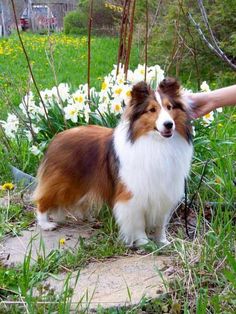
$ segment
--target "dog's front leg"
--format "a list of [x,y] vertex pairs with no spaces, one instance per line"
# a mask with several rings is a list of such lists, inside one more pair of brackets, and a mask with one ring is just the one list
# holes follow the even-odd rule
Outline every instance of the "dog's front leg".
[[140,206],[133,198],[127,201],[120,201],[115,204],[114,209],[114,214],[117,222],[120,228],[120,236],[123,241],[129,246],[139,246],[147,244],[149,241],[145,231],[145,219],[144,212]]

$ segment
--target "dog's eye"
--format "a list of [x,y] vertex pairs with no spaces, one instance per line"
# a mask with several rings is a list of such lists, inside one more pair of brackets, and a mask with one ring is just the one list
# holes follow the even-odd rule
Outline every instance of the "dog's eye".
[[172,106],[171,105],[167,105],[167,110],[169,110],[169,112],[172,108]]
[[156,112],[156,107],[155,109],[154,107],[149,110],[151,112]]

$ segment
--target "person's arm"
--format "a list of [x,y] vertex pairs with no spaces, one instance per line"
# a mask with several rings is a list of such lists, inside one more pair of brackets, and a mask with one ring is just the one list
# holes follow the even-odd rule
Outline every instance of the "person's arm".
[[208,92],[203,92],[190,94],[186,95],[188,99],[191,106],[192,116],[192,118],[198,118],[203,116],[211,111],[216,109],[220,107],[235,105],[236,103],[236,85],[232,85],[232,86],[227,87]]

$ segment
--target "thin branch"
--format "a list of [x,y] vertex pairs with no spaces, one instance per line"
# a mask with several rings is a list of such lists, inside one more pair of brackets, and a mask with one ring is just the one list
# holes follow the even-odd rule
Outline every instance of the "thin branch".
[[153,18],[152,23],[148,31],[148,37],[147,35],[148,39],[151,35],[152,31],[156,24],[157,20],[157,18],[158,18],[162,3],[163,0],[159,0],[159,2],[157,6],[155,14]]
[[128,2],[128,0],[125,0],[123,4],[123,12],[121,20],[120,32],[119,41],[118,53],[117,64],[116,76],[117,76],[119,72],[119,68],[122,56],[123,48],[123,38],[125,25],[127,22],[127,14],[126,10]]
[[136,0],[133,0],[132,3],[131,9],[130,24],[129,33],[128,42],[127,53],[125,63],[125,69],[124,67],[125,75],[125,79],[127,79],[128,68],[129,66],[130,57],[132,42],[133,34],[134,20],[134,16]]
[[146,15],[145,32],[145,69],[144,80],[146,83],[147,73],[147,69],[148,53],[148,30],[149,22],[148,5],[148,0],[146,0]]
[[122,47],[122,48],[121,62],[124,66],[126,58],[127,54],[127,35],[129,27],[130,19],[130,5],[132,0],[128,0],[126,10],[126,17],[124,25],[124,28],[122,40],[123,40]]
[[218,44],[213,34],[213,32],[210,26],[207,15],[206,11],[202,2],[202,0],[198,0],[198,5],[200,9],[202,16],[204,22],[206,27],[207,27],[208,32],[210,33],[210,37],[212,41],[212,43],[216,46],[214,47],[218,47]]
[[32,80],[34,84],[36,90],[39,96],[41,103],[42,103],[46,118],[48,122],[51,129],[52,129],[51,124],[49,120],[48,114],[46,108],[46,107],[43,100],[36,82],[32,69],[30,62],[29,57],[26,50],[20,33],[17,21],[16,11],[15,6],[14,0],[11,0],[11,4],[12,4],[14,18],[17,32],[22,48],[25,55],[25,56],[30,73]]
[[194,60],[196,71],[197,79],[198,89],[200,89],[200,72],[197,57],[197,51],[196,44],[190,29],[189,25],[190,21],[188,19],[187,13],[185,11],[183,7],[183,0],[179,0],[179,5],[181,10],[184,17],[184,22],[186,26],[187,31],[192,41],[192,46],[194,47],[190,50],[192,50],[192,55]]
[[87,74],[88,92],[88,99],[90,102],[90,76],[91,58],[91,32],[92,24],[93,6],[93,0],[90,0],[90,8],[89,15],[88,32],[88,70]]
[[184,184],[184,192],[185,190],[184,196],[185,194],[184,201],[184,212],[185,224],[185,228],[187,236],[190,237],[188,229],[188,220],[187,220],[189,213],[188,204],[187,200],[188,202],[188,191],[187,184],[187,180],[185,177]]
[[198,4],[203,18],[204,24],[205,24],[208,31],[209,32],[211,41],[207,39],[201,28],[198,23],[194,20],[193,16],[189,13],[188,16],[191,22],[192,22],[199,34],[202,39],[206,44],[220,59],[224,61],[234,70],[236,70],[236,64],[233,63],[226,55],[219,46],[215,37],[213,34],[212,30],[208,21],[207,15],[204,7],[201,0],[198,0]]
[[203,169],[200,179],[198,186],[189,203],[188,209],[189,208],[190,210],[190,206],[191,207],[194,200],[194,199],[199,191],[201,186],[204,181],[204,178],[207,167],[211,160],[209,158],[205,163]]

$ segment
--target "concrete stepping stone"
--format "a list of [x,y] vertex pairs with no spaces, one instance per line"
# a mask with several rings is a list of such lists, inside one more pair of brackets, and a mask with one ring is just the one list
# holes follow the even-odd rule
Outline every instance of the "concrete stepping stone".
[[[33,263],[36,259],[38,254],[43,254],[42,244],[43,242],[45,249],[45,255],[47,255],[54,249],[58,249],[59,245],[61,249],[75,248],[79,245],[79,241],[80,237],[85,238],[90,238],[94,231],[91,224],[82,222],[80,223],[68,223],[62,226],[55,230],[51,231],[44,231],[35,225],[31,228],[27,230],[22,231],[22,235],[14,237],[9,237],[0,243],[0,257],[4,265],[18,264],[22,264],[26,255],[29,251],[30,243],[32,243],[32,250],[31,254]],[[60,240],[65,238],[65,244],[60,246]]]
[[[84,269],[80,272],[78,281],[75,287],[75,278],[78,272],[74,272],[70,280],[70,286],[74,288],[74,291],[72,299],[72,305],[75,305],[81,302],[81,307],[83,308],[89,305],[89,309],[96,309],[99,305],[105,308],[112,307],[128,306],[138,304],[143,297],[152,298],[156,298],[166,292],[163,280],[167,280],[167,276],[164,275],[163,270],[167,268],[170,263],[170,258],[166,256],[140,255],[133,255],[135,256],[120,257],[113,259],[91,263]],[[46,282],[51,288],[60,293],[67,276],[66,274],[61,274],[58,279],[53,278],[49,278]],[[163,271],[161,277],[159,271]]]
[[[165,269],[173,268],[170,257],[166,256],[155,256],[151,254],[143,255],[139,255],[135,252],[128,256],[116,257],[90,263],[85,268],[80,271],[79,278],[75,286],[76,277],[79,272],[73,272],[70,277],[69,286],[74,289],[72,300],[72,308],[75,308],[79,301],[82,309],[89,305],[89,309],[96,309],[99,304],[104,308],[126,306],[138,304],[143,297],[152,298],[156,298],[160,295],[166,292],[163,280],[167,280],[169,276]],[[65,244],[60,246],[61,249],[74,248],[80,245],[80,237],[87,239],[93,235],[94,229],[91,227],[95,224],[81,222],[83,223],[69,223],[60,227],[53,231],[43,231],[35,226],[27,230],[23,231],[21,236],[11,237],[6,238],[0,245],[0,256],[1,262],[6,265],[14,265],[23,263],[25,257],[29,251],[29,243],[32,242],[32,264],[36,259],[38,254],[42,255],[41,240],[42,237],[45,247],[45,255],[49,254],[51,250],[59,248],[60,239],[65,239]],[[64,285],[68,277],[68,273],[64,272],[47,279],[42,285],[49,286],[58,294],[62,293]]]

